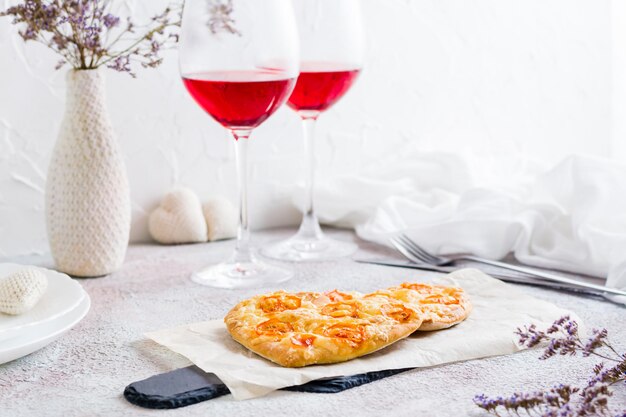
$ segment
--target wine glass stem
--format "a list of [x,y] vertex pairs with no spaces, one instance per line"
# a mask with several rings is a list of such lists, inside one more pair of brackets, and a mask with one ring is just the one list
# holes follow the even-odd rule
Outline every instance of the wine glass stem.
[[315,213],[314,206],[315,162],[315,137],[314,137],[317,118],[317,114],[313,116],[302,117],[303,134],[305,142],[306,162],[306,197],[303,215],[303,219],[298,232],[298,237],[308,240],[322,239],[323,235],[318,220]]
[[234,130],[232,133],[235,140],[235,150],[239,197],[239,219],[236,248],[232,258],[233,261],[243,263],[252,261],[249,241],[250,236],[248,209],[248,140],[251,132],[248,130]]

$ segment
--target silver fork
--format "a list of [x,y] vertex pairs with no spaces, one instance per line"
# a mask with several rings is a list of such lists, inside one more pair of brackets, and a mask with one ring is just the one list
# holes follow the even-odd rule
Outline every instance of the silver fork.
[[391,238],[390,241],[394,247],[408,259],[413,262],[420,264],[427,264],[439,266],[448,265],[460,260],[464,260],[476,262],[494,266],[523,273],[556,282],[575,285],[600,291],[610,294],[626,296],[626,291],[611,288],[579,281],[540,271],[533,269],[477,257],[470,255],[459,255],[450,257],[446,257],[433,255],[426,251],[405,235],[403,234]]

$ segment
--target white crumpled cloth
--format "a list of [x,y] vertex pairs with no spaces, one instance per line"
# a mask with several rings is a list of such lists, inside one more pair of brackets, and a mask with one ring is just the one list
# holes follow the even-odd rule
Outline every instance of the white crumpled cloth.
[[329,180],[319,188],[316,196],[318,215],[324,223],[354,228],[361,238],[385,244],[390,236],[403,231],[427,250],[437,254],[468,252],[485,258],[498,259],[512,252],[521,263],[604,277],[608,277],[607,286],[626,288],[626,167],[607,160],[573,155],[527,183],[485,188],[476,186],[466,163],[455,155],[440,153],[422,153],[415,151],[401,153],[388,161],[383,160],[356,175]]
[[517,328],[529,324],[534,324],[543,330],[563,315],[567,315],[578,321],[582,332],[582,324],[575,314],[562,309],[548,302],[531,297],[518,288],[492,278],[477,270],[465,269],[434,279],[435,284],[462,286],[468,293],[474,308],[467,320],[452,328],[433,332],[419,332],[375,353],[343,363],[295,368],[284,368],[254,354],[233,340],[228,333],[222,320],[216,320],[185,325],[180,327],[148,333],[147,337],[186,357],[204,371],[216,374],[227,386],[235,399],[247,399],[262,396],[283,387],[303,384],[309,381],[323,378],[358,374],[373,371],[431,366],[467,360],[514,353],[522,349],[514,333]]

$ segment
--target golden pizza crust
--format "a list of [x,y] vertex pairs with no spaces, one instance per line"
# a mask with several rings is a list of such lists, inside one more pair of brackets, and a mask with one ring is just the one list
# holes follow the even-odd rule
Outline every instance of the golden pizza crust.
[[241,302],[228,313],[224,320],[229,332],[236,341],[261,356],[285,367],[300,367],[309,365],[342,362],[377,351],[411,334],[420,327],[423,321],[419,312],[401,302],[376,295],[365,296],[357,292],[343,293],[335,290],[324,294],[311,292],[295,293],[279,292],[256,296]]
[[420,283],[404,283],[399,286],[390,288],[378,292],[390,298],[396,299],[421,312],[423,319],[422,323],[418,330],[421,331],[433,331],[448,328],[457,324],[465,320],[471,312],[472,308],[469,298],[462,288]]
[[224,320],[229,332],[236,341],[261,356],[285,367],[300,367],[309,365],[342,362],[377,351],[417,331],[430,331],[448,328],[466,319],[471,312],[472,306],[466,293],[460,288],[418,283],[404,283],[398,286],[365,295],[357,292],[341,292],[336,290],[324,293],[310,292],[289,293],[282,291],[253,297],[241,302],[228,313]]

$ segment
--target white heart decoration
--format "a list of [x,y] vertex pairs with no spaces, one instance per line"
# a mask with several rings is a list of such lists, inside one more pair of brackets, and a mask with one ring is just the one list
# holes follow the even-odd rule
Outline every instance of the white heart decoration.
[[14,315],[25,313],[35,306],[46,292],[48,284],[47,277],[35,268],[25,268],[10,275],[0,281],[0,312],[7,314]]
[[163,199],[159,207],[152,212],[149,218],[149,231],[152,237],[158,242],[164,244],[196,243],[207,241],[207,226],[204,218],[201,204],[198,198],[194,192],[185,188],[181,188],[168,193]]
[[236,237],[238,226],[238,212],[234,205],[227,199],[223,197],[215,197],[204,203],[202,208],[208,231],[208,240],[213,241],[232,238]]

